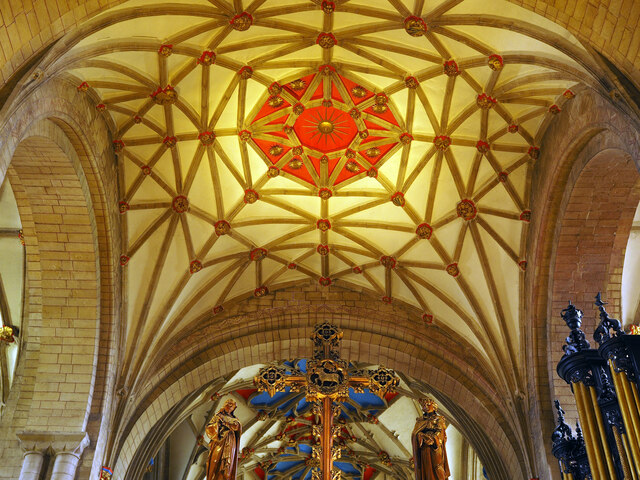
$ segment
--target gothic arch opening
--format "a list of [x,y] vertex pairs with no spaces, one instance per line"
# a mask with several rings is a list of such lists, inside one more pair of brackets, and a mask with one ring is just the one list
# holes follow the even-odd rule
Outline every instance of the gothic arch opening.
[[22,326],[25,286],[25,257],[22,226],[14,193],[9,181],[6,179],[0,186],[0,210],[3,214],[0,218],[0,386],[0,418],[2,417],[15,376],[15,372],[21,351],[22,337],[20,333]]
[[[99,413],[103,407],[108,362],[103,361],[98,367],[98,357],[108,358],[109,327],[102,322],[105,307],[113,301],[108,283],[111,274],[106,271],[107,258],[101,256],[106,245],[104,214],[99,185],[84,145],[71,127],[59,119],[42,119],[35,121],[19,134],[22,138],[12,153],[5,179],[6,184],[11,183],[22,225],[21,237],[24,241],[25,267],[25,292],[20,339],[25,349],[17,365],[17,379],[9,399],[6,417],[2,419],[3,430],[11,425],[8,439],[23,431],[47,431],[54,422],[56,431],[83,434],[89,432],[97,438],[103,422],[100,417],[91,418],[91,412]],[[94,451],[100,445],[93,445],[85,454],[85,464],[78,470],[87,476],[91,470]],[[20,411],[29,412],[21,416]]]
[[[142,472],[194,397],[209,394],[221,385],[212,385],[212,379],[221,378],[228,379],[236,372],[235,367],[290,358],[305,358],[311,354],[309,335],[316,323],[328,320],[338,324],[345,332],[342,352],[344,357],[368,364],[381,363],[414,380],[411,387],[431,394],[449,411],[478,454],[491,478],[510,478],[522,475],[521,459],[526,456],[526,444],[514,431],[498,405],[501,394],[477,391],[480,384],[490,387],[481,380],[481,374],[465,379],[463,371],[474,366],[458,365],[459,371],[449,370],[439,363],[438,343],[417,332],[411,333],[405,328],[390,328],[389,315],[360,308],[342,312],[338,301],[335,305],[294,309],[289,314],[283,308],[275,311],[264,308],[240,322],[232,317],[224,329],[213,324],[205,330],[193,332],[193,338],[201,338],[198,346],[184,338],[195,347],[191,352],[176,344],[177,357],[167,356],[162,362],[163,367],[139,395],[131,399],[124,417],[130,419],[121,437],[117,439],[115,475],[135,475]],[[274,325],[270,331],[258,331],[256,327],[258,318]],[[365,317],[370,322],[370,327],[362,327]],[[396,322],[404,326],[404,320],[398,315]]]
[[582,329],[590,338],[597,325],[597,315],[593,306],[595,293],[600,292],[608,303],[607,310],[612,316],[619,317],[621,312],[622,271],[625,253],[637,204],[640,199],[640,178],[634,160],[623,150],[605,149],[592,157],[581,170],[576,172],[575,179],[563,201],[563,211],[557,231],[558,236],[553,277],[552,309],[556,313],[550,323],[550,343],[549,370],[553,387],[552,397],[567,403],[566,410],[571,421],[577,418],[569,386],[555,374],[555,368],[562,355],[562,347],[568,329],[558,314],[571,301],[585,312]]
[[[319,425],[319,416],[313,412],[313,405],[304,400],[304,392],[282,392],[271,398],[266,392],[257,392],[253,379],[263,365],[253,365],[233,373],[229,379],[217,379],[191,401],[173,426],[165,430],[165,437],[156,439],[162,444],[145,445],[142,455],[152,452],[148,458],[143,479],[166,476],[170,479],[204,480],[204,465],[207,454],[204,426],[229,397],[239,405],[236,414],[243,426],[239,459],[239,477],[248,480],[263,480],[273,478],[310,479],[314,466],[312,450],[318,439],[313,435],[313,425]],[[345,478],[362,480],[392,478],[413,479],[412,452],[410,437],[416,417],[422,415],[416,399],[427,395],[415,380],[403,376],[397,392],[380,398],[366,390],[362,393],[350,392],[349,401],[339,402],[341,413],[335,418],[340,430],[336,440],[342,451],[337,467]],[[439,411],[449,419],[447,449],[452,477],[473,480],[483,480],[483,469],[476,453],[462,434],[454,416],[442,406]],[[306,370],[306,358],[281,363]],[[357,365],[357,368],[372,368],[367,365]]]

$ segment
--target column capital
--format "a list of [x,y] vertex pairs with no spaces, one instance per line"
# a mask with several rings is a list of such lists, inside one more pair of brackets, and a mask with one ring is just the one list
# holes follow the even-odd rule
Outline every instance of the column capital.
[[49,432],[27,431],[23,431],[16,434],[20,443],[21,448],[25,453],[34,451],[41,452],[49,451],[56,455],[60,453],[69,453],[79,457],[90,442],[89,438],[86,432]]

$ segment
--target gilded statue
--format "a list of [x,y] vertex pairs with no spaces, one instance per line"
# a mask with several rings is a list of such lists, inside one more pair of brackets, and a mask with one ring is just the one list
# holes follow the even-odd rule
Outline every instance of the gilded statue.
[[242,427],[234,413],[237,406],[234,400],[228,399],[223,406],[212,418],[205,428],[205,432],[210,439],[209,446],[209,454],[206,469],[206,480],[235,480],[238,460],[238,452]]
[[437,404],[431,399],[424,398],[419,401],[424,414],[416,420],[416,424],[411,437],[412,441],[415,469],[415,480],[445,480],[449,478],[450,474],[445,447],[446,439],[446,422],[443,416],[437,413]]

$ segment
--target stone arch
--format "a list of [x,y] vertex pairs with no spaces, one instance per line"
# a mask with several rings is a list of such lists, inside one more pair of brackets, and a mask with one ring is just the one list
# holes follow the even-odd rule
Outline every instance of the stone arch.
[[[483,461],[492,478],[519,478],[527,475],[523,454],[506,419],[501,416],[499,392],[493,392],[496,398],[488,400],[490,393],[480,394],[474,388],[483,389],[482,380],[478,379],[475,385],[469,385],[460,372],[446,371],[432,361],[442,353],[428,353],[434,346],[422,335],[403,332],[388,321],[387,315],[372,316],[372,312],[341,311],[330,307],[318,310],[307,309],[270,316],[263,311],[256,315],[261,318],[259,332],[256,328],[256,321],[231,322],[216,326],[220,341],[200,352],[205,361],[199,362],[184,355],[180,360],[190,367],[177,373],[164,362],[161,373],[166,376],[158,392],[143,410],[136,410],[132,417],[132,426],[121,439],[115,462],[114,478],[134,478],[147,463],[149,454],[154,452],[147,442],[155,440],[157,448],[182,418],[187,397],[192,398],[219,378],[245,366],[296,357],[308,357],[312,351],[309,339],[313,326],[320,321],[327,320],[338,324],[344,331],[342,353],[345,358],[373,364],[381,363],[429,386],[432,394],[449,408],[455,408],[458,422]],[[130,398],[131,403],[144,402],[144,397]]]
[[[639,194],[638,169],[640,162],[640,146],[633,119],[623,116],[605,99],[596,95],[587,96],[579,94],[565,110],[566,116],[546,132],[542,145],[543,154],[533,176],[531,191],[537,193],[531,200],[533,214],[528,241],[530,256],[535,276],[527,275],[525,282],[525,314],[528,320],[526,334],[532,347],[528,353],[528,361],[534,370],[528,384],[535,393],[531,414],[539,419],[541,427],[534,440],[538,458],[546,456],[548,465],[553,465],[555,460],[551,453],[549,439],[555,423],[552,401],[557,397],[572,418],[577,417],[569,387],[555,373],[555,367],[562,354],[562,346],[567,330],[559,315],[570,299],[585,311],[584,332],[590,336],[594,328],[594,315],[590,313],[593,297],[600,290],[612,300],[612,313],[616,314],[620,301],[621,274],[626,244]],[[557,473],[546,469],[549,477]]]
[[[562,214],[559,219],[553,269],[553,282],[551,303],[552,315],[548,328],[551,350],[549,358],[549,371],[553,372],[562,355],[562,346],[568,330],[558,315],[570,300],[585,312],[582,328],[593,347],[598,348],[591,337],[597,325],[597,316],[593,306],[594,294],[601,291],[608,304],[607,311],[618,318],[621,310],[621,282],[624,253],[629,236],[634,214],[640,198],[640,178],[635,165],[629,154],[619,149],[605,149],[592,156],[586,155],[586,165],[576,164],[570,175],[571,188],[565,192],[561,208]],[[558,398],[565,407],[569,420],[577,418],[577,412],[569,386],[553,375],[553,398]]]
[[[27,258],[27,278],[24,338],[26,348],[18,367],[16,384],[9,400],[8,414],[0,424],[3,440],[2,463],[11,466],[2,478],[17,478],[22,456],[15,434],[19,431],[87,431],[93,443],[84,455],[79,471],[82,476],[88,476],[101,465],[109,413],[117,340],[114,336],[118,294],[117,243],[117,217],[115,195],[115,176],[105,182],[106,174],[115,167],[104,123],[66,82],[57,80],[44,83],[31,99],[20,104],[4,124],[0,138],[0,181],[7,176],[15,186],[19,211],[23,218]],[[96,140],[89,143],[87,133]]]

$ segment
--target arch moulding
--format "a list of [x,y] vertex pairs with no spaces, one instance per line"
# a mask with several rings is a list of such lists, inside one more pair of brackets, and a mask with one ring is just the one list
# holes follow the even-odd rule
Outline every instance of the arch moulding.
[[[455,369],[433,364],[436,357],[445,358],[443,348],[429,338],[429,331],[420,325],[407,325],[400,314],[396,324],[389,321],[390,314],[361,308],[359,316],[350,308],[340,307],[338,302],[331,301],[319,307],[265,309],[242,317],[241,325],[233,318],[202,328],[179,343],[204,337],[205,348],[196,352],[180,353],[179,358],[164,360],[151,381],[156,387],[144,388],[136,398],[130,398],[128,414],[130,427],[120,431],[118,455],[115,460],[114,479],[134,478],[139,468],[149,462],[136,457],[149,454],[147,443],[151,438],[160,443],[155,426],[161,424],[167,429],[167,417],[175,414],[177,405],[193,394],[211,388],[214,381],[243,367],[291,358],[308,357],[311,353],[310,337],[314,325],[323,321],[333,322],[344,331],[341,354],[344,358],[368,364],[383,364],[429,387],[430,393],[451,410],[456,409],[460,426],[480,456],[491,477],[498,479],[528,477],[523,459],[524,455],[517,437],[506,419],[504,397],[478,375],[474,385],[467,384],[474,374],[472,366],[460,365]],[[214,332],[215,338],[205,338]]]
[[[563,112],[563,116],[545,132],[541,146],[542,154],[534,172],[531,187],[532,219],[527,241],[531,267],[525,277],[525,333],[527,340],[527,361],[531,367],[528,381],[531,401],[530,419],[542,426],[535,433],[536,458],[547,458],[547,466],[556,464],[551,449],[550,435],[555,427],[553,400],[558,397],[571,418],[575,409],[568,386],[554,372],[561,354],[566,328],[560,317],[560,312],[570,299],[585,311],[584,331],[589,337],[594,329],[590,301],[599,290],[612,299],[614,306],[610,313],[618,315],[620,285],[614,285],[613,269],[603,277],[596,288],[592,282],[577,281],[578,269],[574,256],[580,252],[570,237],[580,237],[596,243],[598,234],[608,238],[605,246],[598,247],[606,258],[606,265],[613,262],[621,268],[633,213],[638,202],[636,189],[631,185],[621,186],[625,181],[636,182],[640,161],[640,142],[637,130],[637,121],[622,113],[609,100],[595,94],[585,95],[579,90],[575,99]],[[599,221],[601,209],[608,209],[609,221]],[[571,299],[560,286],[571,282]],[[557,474],[554,468],[546,473],[550,477]],[[632,203],[630,219],[627,211]],[[590,261],[583,258],[582,263]]]
[[[76,365],[79,359],[73,355],[55,357],[54,368],[67,375],[78,375],[79,385],[65,384],[65,392],[56,392],[70,402],[70,410],[79,412],[65,427],[88,432],[92,445],[84,453],[77,473],[84,478],[98,473],[101,464],[110,415],[111,397],[116,371],[118,304],[120,283],[117,257],[119,253],[119,226],[115,166],[108,126],[86,99],[67,81],[53,78],[33,87],[28,99],[6,106],[0,117],[0,184],[7,178],[18,187],[17,201],[25,232],[27,260],[27,281],[23,335],[25,354],[21,356],[16,373],[16,381],[10,395],[6,417],[0,420],[2,464],[9,466],[0,473],[0,478],[17,478],[22,460],[22,452],[16,435],[18,431],[51,431],[63,429],[40,421],[47,416],[34,417],[45,395],[54,407],[52,393],[41,388],[53,388],[52,381],[46,380],[46,364],[54,360],[49,354],[49,361],[42,357],[49,342],[47,338],[54,336],[63,343],[77,337],[88,355],[86,365]],[[52,310],[55,301],[47,308],[47,297],[55,296],[55,288],[65,288],[62,283],[56,287],[54,280],[45,281],[44,270],[55,268],[55,252],[51,251],[44,262],[43,245],[55,250],[56,240],[77,261],[86,263],[87,275],[93,275],[91,298],[87,297],[85,306],[72,306],[63,314],[64,307],[57,307],[63,318],[76,312],[77,322],[65,319],[62,325]],[[51,188],[49,193],[60,198],[60,209],[52,214],[67,217],[60,224],[62,238],[42,226],[47,223],[45,210],[55,208],[35,196],[38,179],[52,181],[60,188]],[[45,174],[49,155],[58,161],[63,181],[52,174]],[[66,186],[69,193],[69,211],[64,210]],[[64,224],[71,225],[65,232]],[[32,412],[26,417],[24,411]]]

